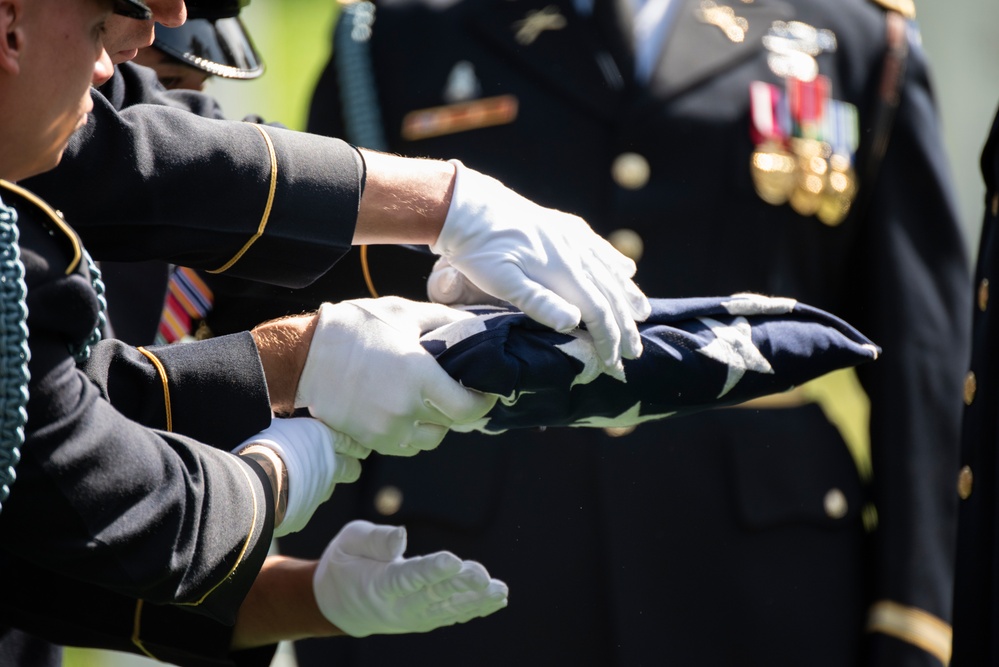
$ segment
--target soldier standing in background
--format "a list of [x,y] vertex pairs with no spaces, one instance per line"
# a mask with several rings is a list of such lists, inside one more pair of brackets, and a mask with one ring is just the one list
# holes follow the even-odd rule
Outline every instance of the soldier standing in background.
[[996,354],[996,322],[990,292],[999,264],[999,240],[996,227],[999,216],[999,116],[997,116],[981,157],[981,167],[986,186],[985,208],[976,274],[971,363],[965,379],[963,433],[958,487],[960,502],[954,618],[954,666],[958,667],[995,664],[999,659],[999,651],[995,605],[999,598],[999,590],[995,567],[999,526],[996,511],[998,502],[994,485],[999,464],[995,451],[999,436],[995,409],[999,358]]
[[[254,80],[264,73],[265,65],[239,15],[243,5],[237,2],[194,0],[185,3],[189,20],[177,27],[157,26],[153,45],[140,50],[132,62],[153,69],[160,83],[169,90],[203,90],[208,81],[215,76],[239,80]],[[112,324],[115,337],[134,345],[156,342],[161,344],[193,339],[196,327],[211,307],[213,296],[205,281],[205,275],[187,267],[175,267],[160,261],[134,262],[107,262],[100,264],[108,290],[107,296],[113,315]],[[259,123],[259,117],[243,119]]]
[[[463,664],[474,646],[492,647],[476,664],[727,665],[941,665],[949,660],[960,398],[967,350],[968,270],[925,60],[916,38],[911,3],[869,0],[574,2],[471,0],[443,2],[408,1],[346,5],[329,66],[316,91],[309,129],[405,154],[456,156],[550,206],[580,214],[639,262],[638,281],[646,292],[668,297],[752,291],[795,297],[844,316],[884,348],[883,359],[837,386],[819,383],[777,400],[638,427],[632,432],[555,431],[487,439],[407,462],[369,461],[353,512],[343,503],[325,509],[327,526],[361,515],[420,527],[423,550],[447,544],[488,562],[518,593],[505,614],[436,635],[317,646],[324,661],[365,666],[433,654],[436,665]],[[335,271],[353,270],[356,293],[315,285],[326,297],[421,290],[432,263],[404,250],[378,248]],[[240,313],[262,314],[251,297],[226,313],[220,301],[214,330],[237,326]],[[303,534],[281,541],[284,552],[306,555],[322,546]],[[266,297],[275,309],[308,304],[310,296],[272,291]],[[296,647],[303,667],[319,664],[307,641]],[[561,564],[558,577],[532,568],[540,561]],[[377,105],[357,108],[359,89]]]

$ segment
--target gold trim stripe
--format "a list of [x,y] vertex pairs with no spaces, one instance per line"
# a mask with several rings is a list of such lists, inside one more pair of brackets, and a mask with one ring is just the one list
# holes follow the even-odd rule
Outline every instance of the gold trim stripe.
[[242,562],[250,546],[258,516],[258,507],[256,494],[250,477],[244,466],[249,464],[237,465],[237,467],[243,475],[251,491],[252,505],[252,513],[250,529],[243,546],[238,556],[236,561],[224,577],[209,590],[197,601],[186,603],[177,603],[177,606],[199,606],[219,587],[234,574],[236,570]]
[[141,631],[141,617],[144,600],[137,600],[134,617],[133,630],[131,641],[143,654],[152,659],[157,660],[156,656],[146,649],[140,637]]
[[156,369],[160,377],[163,388],[165,410],[166,424],[165,430],[169,432],[173,432],[172,419],[172,409],[168,378],[166,370],[161,361],[151,352],[144,347],[135,348],[150,360]]
[[21,187],[7,181],[0,179],[0,186],[17,194],[33,203],[49,216],[55,225],[69,238],[74,250],[74,257],[70,264],[65,271],[65,275],[69,275],[75,271],[82,258],[82,250],[79,238],[73,229],[63,219],[59,213],[43,200],[33,193]]
[[873,604],[869,612],[867,626],[868,632],[879,632],[896,638],[916,646],[937,658],[946,667],[950,661],[952,649],[952,627],[939,618],[923,610],[887,600],[883,600]]
[[379,295],[374,286],[373,279],[370,270],[368,255],[368,245],[360,245],[360,259],[363,277],[368,290],[372,298],[378,298]]
[[251,123],[261,134],[266,144],[269,156],[271,169],[269,192],[264,211],[256,232],[230,260],[220,268],[213,270],[208,270],[208,273],[215,274],[223,273],[234,265],[264,233],[269,219],[275,195],[277,185],[278,167],[276,154],[273,143],[267,132],[258,124]]
[[[256,494],[251,479],[243,464],[236,464],[250,489],[252,501],[252,512],[250,529],[235,563],[223,577],[197,601],[184,603],[174,603],[178,606],[199,606],[220,586],[233,575],[243,560],[250,546],[259,513]],[[152,658],[157,659],[143,645],[140,637],[141,623],[141,617],[143,601],[138,599],[134,618],[132,643],[146,655]]]

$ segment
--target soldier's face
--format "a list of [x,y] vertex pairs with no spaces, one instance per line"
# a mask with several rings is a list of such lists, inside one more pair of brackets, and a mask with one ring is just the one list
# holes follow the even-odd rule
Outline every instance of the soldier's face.
[[20,61],[20,69],[11,99],[17,100],[16,118],[4,120],[18,131],[5,148],[20,153],[21,157],[16,173],[6,173],[4,178],[22,178],[48,170],[57,165],[72,133],[85,123],[92,104],[89,91],[92,81],[103,76],[110,64],[103,49],[102,34],[106,21],[111,14],[111,0],[32,0],[24,3],[23,44]]
[[183,0],[150,0],[145,2],[152,12],[152,19],[145,21],[114,15],[108,19],[104,42],[112,62],[118,64],[133,59],[139,50],[152,44],[154,37],[154,24],[158,23],[166,27],[178,27],[185,22],[187,14]]

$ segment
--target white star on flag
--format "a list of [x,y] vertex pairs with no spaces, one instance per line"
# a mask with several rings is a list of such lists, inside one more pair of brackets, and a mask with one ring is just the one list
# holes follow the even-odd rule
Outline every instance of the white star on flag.
[[666,418],[677,413],[669,412],[658,414],[641,415],[641,401],[635,403],[632,407],[616,417],[607,417],[595,416],[579,420],[571,425],[575,427],[589,427],[610,428],[622,426],[631,426],[649,421]]
[[748,370],[766,374],[774,374],[773,369],[766,358],[755,345],[751,335],[752,331],[749,322],[743,317],[736,317],[732,324],[726,324],[710,318],[704,317],[698,319],[709,328],[716,337],[712,342],[698,349],[697,352],[726,365],[728,369],[726,381],[717,398],[721,398],[735,387]]
[[582,384],[589,384],[604,372],[622,382],[626,382],[623,365],[619,364],[615,369],[605,369],[598,358],[592,336],[584,330],[578,329],[569,333],[574,339],[566,343],[556,344],[555,347],[565,354],[583,363],[584,367],[574,378],[570,387]]

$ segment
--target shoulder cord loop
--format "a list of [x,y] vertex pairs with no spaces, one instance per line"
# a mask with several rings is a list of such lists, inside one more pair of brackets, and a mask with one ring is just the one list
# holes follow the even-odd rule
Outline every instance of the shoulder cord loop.
[[[369,0],[362,0],[341,6],[342,17],[337,21],[334,36],[335,62],[337,77],[339,83],[345,136],[352,144],[378,151],[386,151],[388,147],[384,134],[371,58],[369,42],[375,20],[375,4]],[[371,296],[376,299],[379,295],[374,286],[369,267],[367,245],[361,245],[360,258],[364,280]]]
[[19,461],[25,438],[24,428],[27,420],[28,382],[29,378],[28,363],[30,356],[28,341],[25,273],[18,244],[17,212],[0,201],[0,512],[10,493],[10,488],[16,477],[15,468]]
[[[27,413],[30,350],[28,340],[25,270],[20,255],[16,210],[6,206],[0,198],[0,511],[10,495],[10,488],[16,478],[16,467],[21,457],[21,450],[24,444]],[[83,254],[87,262],[92,285],[97,293],[100,309],[97,326],[85,342],[77,346],[69,346],[69,350],[78,364],[89,358],[92,346],[100,340],[107,324],[105,288],[98,268],[86,250]]]
[[96,293],[99,304],[98,322],[94,330],[87,339],[78,345],[70,345],[69,350],[77,364],[81,364],[89,359],[92,347],[101,340],[108,323],[107,312],[106,288],[99,268],[85,248],[81,248],[83,258],[87,264],[91,283]]

